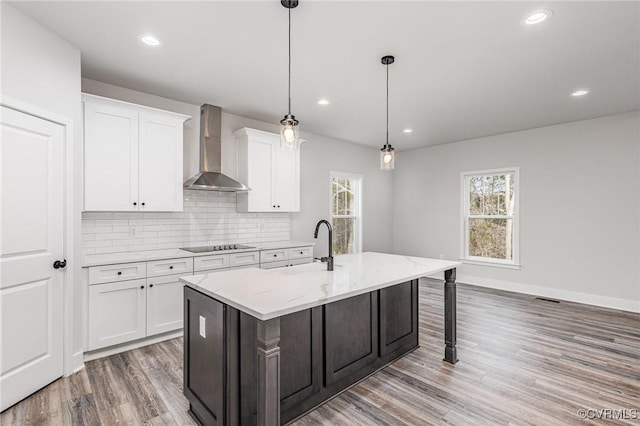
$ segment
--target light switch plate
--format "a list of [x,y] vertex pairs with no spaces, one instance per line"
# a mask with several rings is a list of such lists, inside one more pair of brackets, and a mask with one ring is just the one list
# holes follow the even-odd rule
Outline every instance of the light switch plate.
[[206,318],[202,316],[199,316],[199,333],[201,337],[206,339]]

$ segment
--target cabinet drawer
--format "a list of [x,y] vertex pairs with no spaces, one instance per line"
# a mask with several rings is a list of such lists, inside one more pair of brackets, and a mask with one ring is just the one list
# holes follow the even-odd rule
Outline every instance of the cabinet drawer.
[[301,258],[291,259],[286,263],[291,266],[292,266],[310,263],[312,263],[313,259],[310,257],[304,257],[306,258]]
[[131,263],[112,265],[97,266],[89,268],[89,285],[104,283],[138,279],[142,279],[146,277],[146,264],[142,262],[140,263]]
[[218,255],[195,257],[194,260],[194,272],[198,272],[202,271],[227,268],[229,267],[230,255],[226,254],[227,255]]
[[279,261],[287,259],[287,249],[279,249],[275,250],[268,250],[260,252],[260,263],[272,262]]
[[147,277],[152,277],[179,274],[189,274],[193,272],[193,258],[183,258],[179,259],[173,259],[157,261],[147,262]]
[[285,260],[280,261],[270,262],[260,264],[260,269],[272,269],[276,268],[285,267],[289,264],[289,261]]
[[229,265],[230,267],[243,266],[258,264],[260,261],[260,257],[259,252],[252,252],[234,253],[229,255],[230,259]]
[[309,258],[313,257],[313,249],[312,245],[307,247],[300,247],[288,249],[288,254],[289,254],[288,258],[291,259],[304,258],[309,257]]

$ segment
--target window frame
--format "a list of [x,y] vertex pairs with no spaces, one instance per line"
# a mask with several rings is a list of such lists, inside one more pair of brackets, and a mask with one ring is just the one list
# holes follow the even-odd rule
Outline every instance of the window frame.
[[[499,267],[513,269],[520,269],[519,236],[519,228],[520,176],[518,166],[503,168],[461,172],[460,189],[461,204],[460,217],[460,260],[464,263]],[[471,177],[486,176],[494,176],[501,174],[514,174],[514,185],[513,192],[515,198],[513,212],[512,216],[506,215],[469,215],[469,182]],[[469,255],[469,218],[477,218],[504,219],[511,219],[513,226],[512,259],[510,260]]]
[[[334,217],[341,218],[346,218],[353,217],[355,220],[354,253],[362,253],[362,240],[363,218],[362,200],[363,188],[363,175],[347,172],[330,170],[329,189],[329,212],[330,222],[333,227],[333,221]],[[333,181],[336,178],[347,179],[356,181],[355,196],[355,207],[356,215],[342,215],[334,216],[333,213],[333,191],[332,193]]]

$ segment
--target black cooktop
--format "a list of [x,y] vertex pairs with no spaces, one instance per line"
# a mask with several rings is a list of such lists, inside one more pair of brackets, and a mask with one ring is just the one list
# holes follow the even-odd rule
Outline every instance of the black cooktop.
[[190,247],[180,248],[183,250],[194,253],[215,252],[219,252],[232,250],[245,249],[251,249],[255,247],[253,247],[240,244],[230,244],[226,245],[216,245],[208,246]]

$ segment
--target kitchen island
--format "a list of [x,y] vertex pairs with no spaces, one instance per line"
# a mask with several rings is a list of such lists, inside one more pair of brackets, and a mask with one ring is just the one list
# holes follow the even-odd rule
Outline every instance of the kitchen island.
[[184,392],[190,404],[190,413],[203,425],[281,425],[293,420],[418,347],[418,278],[445,272],[445,362],[456,363],[456,322],[455,273],[458,262],[368,252],[335,257],[334,271],[326,271],[326,264],[318,263],[268,270],[254,268],[213,273],[180,278],[185,283],[184,312]]

